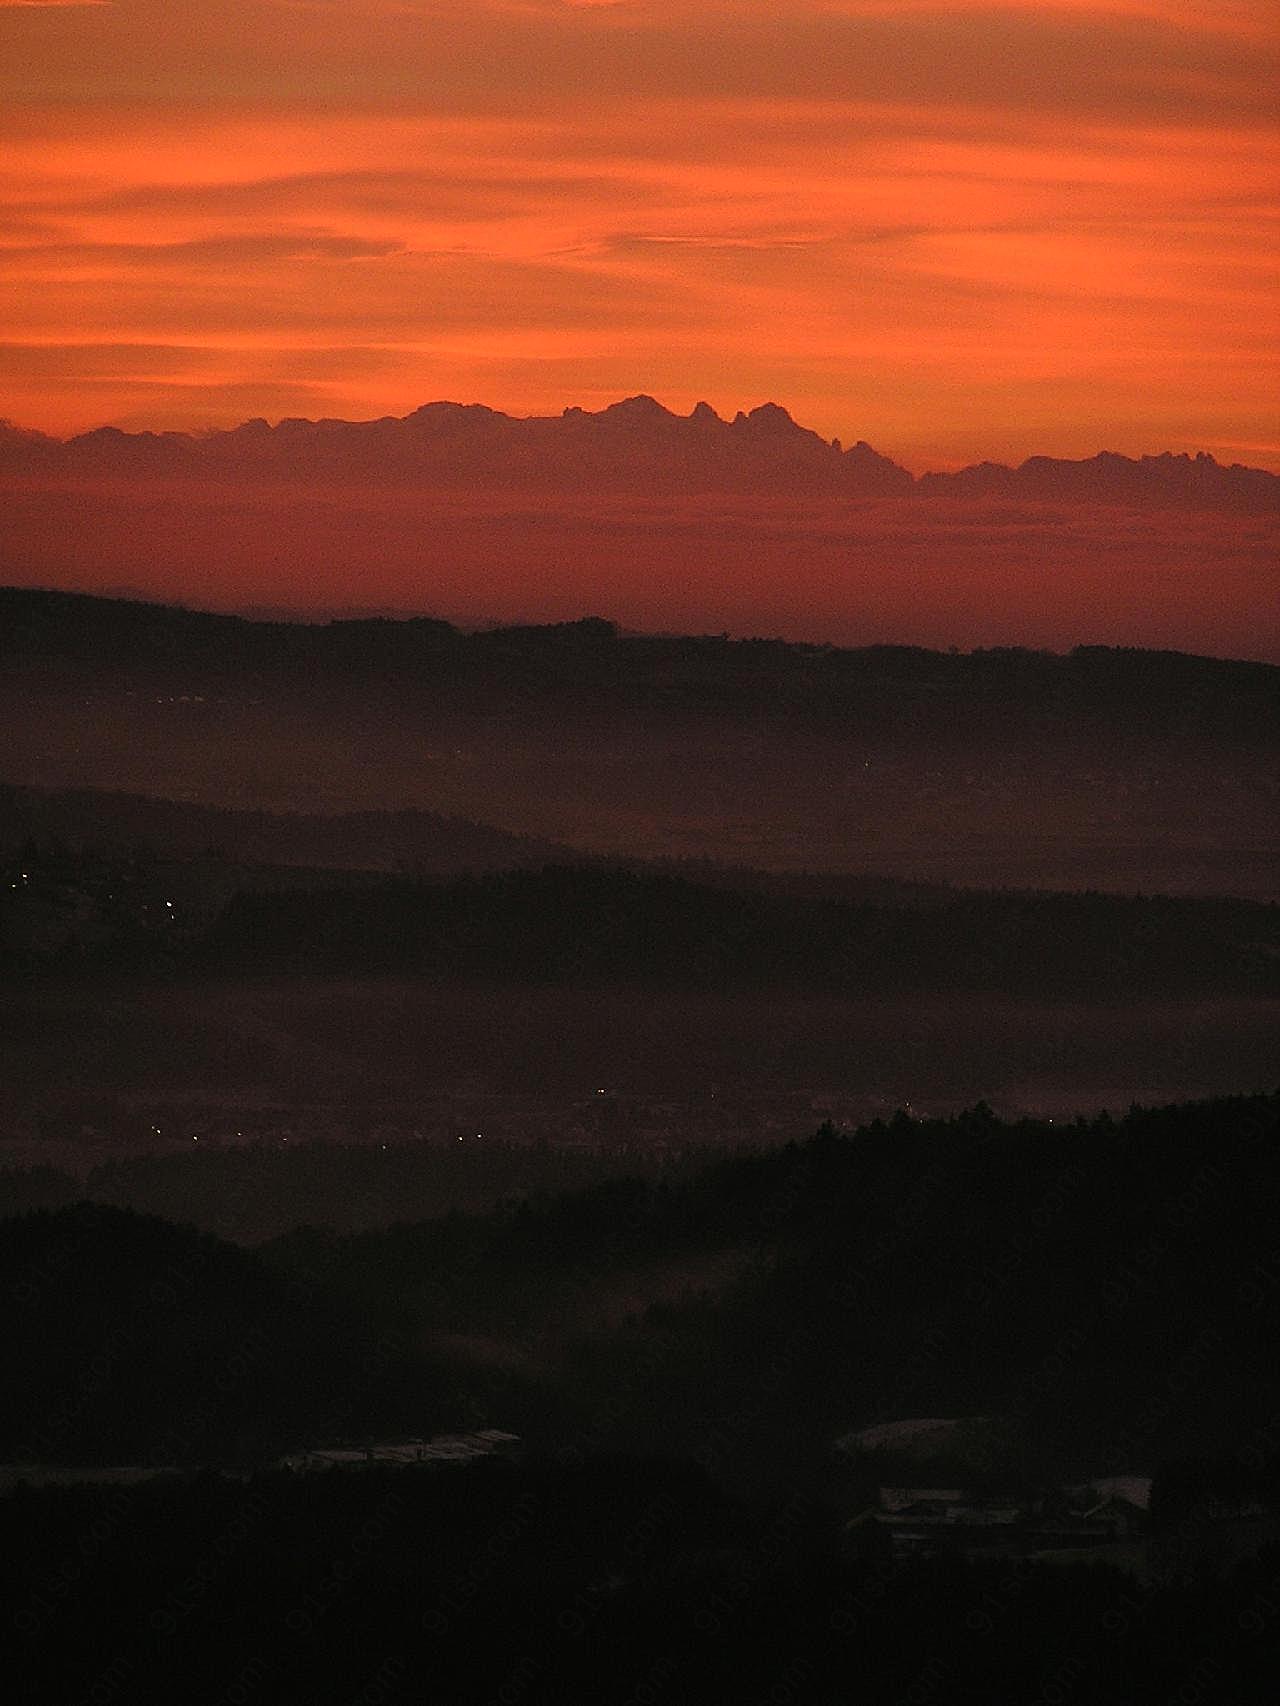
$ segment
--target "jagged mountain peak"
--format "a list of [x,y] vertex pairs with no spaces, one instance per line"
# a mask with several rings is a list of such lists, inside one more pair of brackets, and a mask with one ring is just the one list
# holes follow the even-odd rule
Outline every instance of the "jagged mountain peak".
[[642,393],[628,397],[606,407],[600,414],[601,419],[634,421],[647,423],[670,422],[677,418],[651,395]]
[[445,400],[423,404],[400,420],[402,425],[432,426],[506,421],[512,418],[504,413],[479,403],[466,404]]
[[488,488],[524,482],[540,489],[576,489],[584,481],[614,491],[634,479],[680,491],[760,489],[775,481],[779,489],[866,498],[910,495],[970,499],[1271,512],[1280,504],[1280,476],[1234,463],[1225,466],[1207,452],[1166,451],[1134,458],[1109,449],[1075,460],[1033,454],[1015,467],[988,460],[951,472],[914,476],[860,438],[850,447],[799,424],[787,408],[770,400],[726,419],[703,400],[686,416],[674,413],[650,394],[639,392],[595,410],[569,406],[559,415],[518,416],[478,404],[436,399],[402,415],[355,421],[333,418],[250,419],[230,430],[135,432],[110,424],[62,440],[0,424],[0,466],[17,478],[27,469],[75,476],[117,472],[135,477],[207,476],[223,481],[234,477],[349,478],[365,482],[472,483]]
[[770,401],[766,401],[751,410],[744,416],[738,417],[756,428],[774,431],[806,430],[797,428],[797,424],[786,408]]

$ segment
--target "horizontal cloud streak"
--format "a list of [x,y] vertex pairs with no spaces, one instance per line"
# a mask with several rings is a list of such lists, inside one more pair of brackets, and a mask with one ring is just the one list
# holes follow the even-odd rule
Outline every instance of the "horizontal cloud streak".
[[[1271,117],[1264,40],[1253,40],[1246,55],[1232,34],[1145,12],[987,6],[850,10],[783,1],[770,7],[661,7],[582,10],[455,4],[389,11],[375,28],[350,4],[300,13],[242,0],[203,0],[196,16],[163,0],[122,0],[114,7],[88,9],[78,26],[86,41],[83,59],[62,53],[13,72],[7,88],[14,98],[55,99],[277,100],[292,93],[320,109],[336,102],[407,105],[410,109],[512,115],[601,102],[719,98],[899,100],[1027,109],[1136,120],[1196,116],[1210,120]],[[5,30],[28,38],[37,27],[13,8]]]

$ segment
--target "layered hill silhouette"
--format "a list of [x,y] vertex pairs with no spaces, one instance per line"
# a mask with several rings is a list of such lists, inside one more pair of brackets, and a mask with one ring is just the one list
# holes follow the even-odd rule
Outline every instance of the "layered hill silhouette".
[[681,417],[642,393],[593,412],[574,406],[555,417],[518,417],[478,404],[431,402],[404,416],[365,421],[285,419],[273,426],[257,418],[225,432],[129,432],[108,425],[63,441],[0,423],[0,470],[40,474],[247,478],[305,474],[526,487],[632,484],[637,478],[677,491],[752,491],[771,486],[859,498],[913,495],[931,498],[1001,498],[1269,512],[1280,507],[1280,476],[1236,464],[1224,466],[1208,453],[1150,455],[1135,459],[1106,451],[1078,461],[1036,455],[1015,468],[988,461],[953,473],[912,474],[861,439],[847,448],[798,424],[786,409],[769,401],[725,421],[705,402]]
[[603,618],[468,632],[436,619],[267,622],[140,602],[0,588],[0,724],[7,734],[3,781],[32,792],[0,799],[13,839],[54,837],[74,845],[139,841],[184,854],[222,847],[236,861],[433,873],[534,864],[575,851],[618,858],[692,859],[777,872],[874,873],[903,881],[1273,897],[1275,668],[1173,653],[1085,647],[1063,654],[1002,648],[955,654],[907,647],[836,647],[708,636],[628,635]]

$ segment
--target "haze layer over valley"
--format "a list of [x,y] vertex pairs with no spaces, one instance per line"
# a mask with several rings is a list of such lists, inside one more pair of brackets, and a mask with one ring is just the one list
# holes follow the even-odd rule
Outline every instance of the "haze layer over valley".
[[5,1059],[12,1155],[88,1163],[107,1150],[289,1137],[575,1142],[617,1153],[796,1137],[822,1112],[854,1121],[904,1104],[943,1111],[980,1099],[1037,1115],[1266,1086],[1273,1068],[1275,670],[1265,665],[1099,648],[962,653],[622,635],[606,620],[468,634],[439,621],[265,622],[124,601],[11,589],[0,595],[7,764],[0,825],[11,868],[1,911],[9,967]]

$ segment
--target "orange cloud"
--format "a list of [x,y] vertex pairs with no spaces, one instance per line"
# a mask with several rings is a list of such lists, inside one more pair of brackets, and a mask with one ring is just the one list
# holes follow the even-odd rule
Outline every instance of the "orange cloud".
[[915,467],[996,455],[1274,446],[1276,134],[1270,108],[1277,27],[1269,5],[1020,0],[947,5],[847,0],[629,0],[202,0],[118,0],[113,6],[0,6],[0,333],[8,375],[6,413],[52,431],[115,422],[197,426],[274,412],[397,413],[444,394],[529,412],[651,389],[684,409],[703,396],[727,411],[772,396],[824,433],[867,437]]

